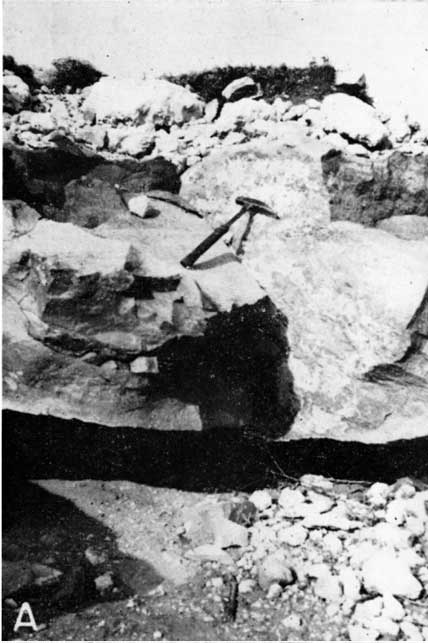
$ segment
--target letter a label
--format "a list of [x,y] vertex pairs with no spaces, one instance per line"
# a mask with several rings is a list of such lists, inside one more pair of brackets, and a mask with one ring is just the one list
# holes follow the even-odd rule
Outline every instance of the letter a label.
[[[34,632],[38,630],[32,610],[28,602],[25,602],[21,605],[18,616],[13,629],[14,632],[17,632],[19,628],[24,627],[31,627]],[[24,620],[24,616],[29,617]]]

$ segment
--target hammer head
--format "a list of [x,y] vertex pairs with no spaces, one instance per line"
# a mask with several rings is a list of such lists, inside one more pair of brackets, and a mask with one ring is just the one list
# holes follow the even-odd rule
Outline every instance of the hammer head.
[[257,199],[252,198],[248,197],[238,196],[236,199],[236,203],[241,206],[247,209],[252,215],[257,214],[263,214],[271,218],[278,220],[280,219],[279,215],[275,212],[265,203]]

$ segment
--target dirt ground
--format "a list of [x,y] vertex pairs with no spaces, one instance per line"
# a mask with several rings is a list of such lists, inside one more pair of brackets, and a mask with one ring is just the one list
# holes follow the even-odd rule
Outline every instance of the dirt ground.
[[[45,587],[24,587],[3,605],[3,640],[76,640],[347,640],[348,616],[327,608],[325,601],[297,582],[286,588],[277,600],[270,600],[261,588],[238,597],[235,621],[230,616],[230,581],[219,564],[188,559],[189,543],[181,530],[184,511],[207,497],[234,502],[244,500],[253,489],[285,487],[289,476],[307,473],[343,474],[345,467],[354,480],[393,480],[408,474],[427,481],[426,441],[377,447],[333,444],[331,440],[269,446],[219,435],[201,437],[175,436],[173,441],[157,433],[154,441],[143,435],[136,441],[135,432],[110,430],[54,420],[55,425],[36,425],[32,419],[6,412],[4,419],[3,556],[5,561],[47,565],[62,572],[57,582]],[[28,600],[40,631],[33,633],[27,628],[12,632],[20,603]],[[341,485],[341,492],[353,496],[360,487],[351,481]],[[100,577],[108,582],[100,585]]]

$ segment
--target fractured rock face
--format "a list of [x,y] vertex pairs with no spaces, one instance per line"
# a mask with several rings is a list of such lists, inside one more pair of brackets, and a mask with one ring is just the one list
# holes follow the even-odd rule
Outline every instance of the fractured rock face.
[[[158,217],[144,221],[121,212],[95,228],[93,233],[72,224],[41,220],[27,233],[6,239],[4,257],[4,407],[68,418],[73,417],[104,424],[168,430],[198,430],[222,426],[239,428],[249,426],[265,435],[284,434],[298,408],[287,363],[286,321],[230,251],[219,243],[191,273],[180,266],[179,260],[208,234],[209,228],[203,221],[174,204],[157,200]],[[137,359],[157,364],[157,368],[134,369]]]

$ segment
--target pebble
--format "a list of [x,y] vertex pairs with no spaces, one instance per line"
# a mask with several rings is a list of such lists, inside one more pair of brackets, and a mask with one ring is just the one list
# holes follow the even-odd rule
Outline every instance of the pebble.
[[295,614],[290,614],[281,621],[282,625],[287,628],[296,630],[301,628],[302,624],[302,619],[299,615]]
[[108,572],[95,578],[95,585],[97,590],[101,593],[103,593],[107,591],[111,588],[113,587],[113,583],[112,576],[110,572]]
[[271,496],[268,491],[263,490],[259,490],[254,492],[253,492],[249,498],[249,501],[254,504],[258,511],[263,511],[272,505],[272,500]]
[[286,488],[281,491],[278,501],[279,505],[283,508],[285,516],[290,517],[302,517],[302,508],[305,503],[305,497],[300,491]]
[[282,592],[282,588],[280,584],[278,583],[272,583],[269,588],[267,594],[267,599],[270,600],[275,600],[281,596]]
[[376,482],[367,490],[366,495],[366,499],[369,505],[373,507],[384,507],[387,502],[387,498],[389,494],[390,490],[389,486],[385,483],[380,482]]
[[368,622],[369,626],[378,632],[382,636],[387,638],[387,640],[395,639],[395,638],[399,633],[399,625],[392,620],[383,616],[379,616],[372,619]]
[[368,593],[389,594],[415,599],[421,594],[422,586],[411,572],[408,564],[401,558],[396,555],[393,550],[379,550],[377,554],[372,555],[363,565],[362,570],[363,584]]
[[187,557],[202,561],[212,561],[229,566],[234,566],[234,562],[232,557],[225,551],[219,547],[213,544],[204,544],[206,545],[201,545],[192,550],[187,553]]
[[258,581],[261,588],[267,591],[272,583],[278,583],[283,587],[294,583],[296,576],[294,571],[287,563],[287,561],[284,555],[281,551],[277,551],[265,557],[258,565],[257,571]]

